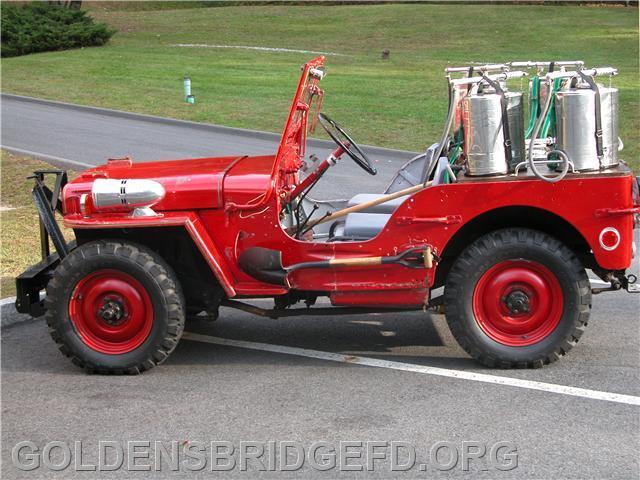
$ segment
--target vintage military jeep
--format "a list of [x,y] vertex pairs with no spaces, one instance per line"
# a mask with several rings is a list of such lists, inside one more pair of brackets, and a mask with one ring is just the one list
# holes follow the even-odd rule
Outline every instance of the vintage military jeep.
[[[36,172],[33,195],[41,217],[43,260],[17,277],[17,310],[36,316],[44,314],[55,343],[78,365],[99,373],[138,373],[163,362],[176,347],[189,316],[217,317],[220,305],[271,317],[418,310],[431,306],[443,308],[454,337],[472,357],[491,367],[537,367],[557,360],[577,343],[587,324],[593,295],[586,269],[592,270],[615,289],[633,289],[634,277],[624,274],[632,261],[634,217],[639,212],[636,178],[617,158],[617,126],[596,120],[584,139],[577,138],[585,125],[575,126],[573,97],[596,109],[601,121],[616,100],[592,79],[615,70],[556,70],[535,78],[531,132],[525,133],[517,101],[506,89],[506,80],[525,74],[511,69],[515,64],[449,70],[450,97],[449,115],[440,141],[400,169],[386,193],[359,192],[349,201],[317,202],[306,195],[327,170],[347,156],[370,175],[377,172],[367,155],[334,120],[317,111],[323,94],[318,82],[325,76],[323,56],[305,63],[276,155],[219,157],[143,163],[118,158],[86,171],[69,183],[63,171]],[[303,173],[307,131],[317,119],[338,147],[309,173]],[[66,244],[54,217],[57,211],[75,234],[75,241]],[[265,310],[242,300],[272,297],[275,307]],[[542,132],[555,106],[556,131]],[[44,182],[48,172],[56,175],[55,187],[49,189]],[[314,306],[318,297],[328,297],[332,305]],[[49,237],[57,252],[49,253]],[[592,122],[589,109],[581,115]],[[462,79],[451,76],[464,70]]]

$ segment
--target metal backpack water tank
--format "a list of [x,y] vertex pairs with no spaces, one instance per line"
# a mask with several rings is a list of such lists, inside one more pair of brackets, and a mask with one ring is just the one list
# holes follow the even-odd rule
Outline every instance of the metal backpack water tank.
[[488,93],[472,94],[465,97],[463,101],[464,151],[467,161],[467,174],[471,176],[497,175],[506,174],[518,163],[524,161],[525,152],[524,137],[524,122],[522,92],[505,92],[509,130],[512,144],[511,148],[512,160],[510,166],[507,161],[504,145],[504,135],[502,123],[502,116],[501,95],[494,93]]
[[555,99],[557,132],[556,147],[566,153],[569,159],[573,163],[575,170],[582,171],[605,169],[618,164],[618,89],[609,87],[598,86],[601,106],[603,155],[601,162],[598,158],[595,135],[596,129],[596,92],[587,85],[558,91]]
[[510,166],[512,172],[519,163],[525,162],[526,158],[525,143],[524,115],[523,96],[522,92],[506,92],[505,97],[507,101],[507,109],[509,129],[512,144],[511,148],[512,152],[512,158]]

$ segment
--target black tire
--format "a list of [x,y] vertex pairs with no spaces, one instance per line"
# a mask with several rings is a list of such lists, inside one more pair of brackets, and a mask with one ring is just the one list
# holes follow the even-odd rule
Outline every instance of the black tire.
[[[483,236],[466,248],[454,263],[446,279],[444,295],[445,315],[451,331],[461,347],[475,359],[486,366],[494,368],[537,368],[556,361],[577,344],[588,322],[591,306],[591,288],[585,269],[572,251],[556,239],[542,232],[521,228],[509,228],[492,232]],[[474,307],[474,300],[483,305],[486,297],[474,291],[485,292],[476,286],[494,269],[511,262],[525,262],[535,265],[540,265],[556,279],[550,281],[560,286],[562,302],[549,302],[549,305],[558,305],[555,317],[559,319],[548,334],[531,344],[516,345],[501,341],[503,337],[492,337],[476,317],[476,313],[484,307]],[[499,296],[507,309],[506,296]],[[515,310],[508,310],[509,317]]]
[[[47,287],[46,308],[45,317],[52,337],[63,354],[71,359],[73,363],[93,373],[108,374],[138,374],[163,362],[176,347],[184,329],[185,320],[183,295],[175,274],[167,263],[154,252],[144,246],[128,242],[110,240],[89,242],[76,248],[60,263]],[[145,292],[146,305],[152,307],[145,310],[144,320],[148,334],[141,333],[140,344],[130,351],[115,354],[99,351],[88,345],[78,332],[77,325],[71,320],[70,307],[72,295],[81,281],[100,271],[112,272],[130,279]],[[74,301],[81,305],[79,296]]]

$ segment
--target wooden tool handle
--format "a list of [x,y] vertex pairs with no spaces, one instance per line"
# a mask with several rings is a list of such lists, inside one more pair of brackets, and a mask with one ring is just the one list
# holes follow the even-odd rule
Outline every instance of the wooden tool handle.
[[433,267],[433,255],[430,246],[427,246],[424,251],[423,254],[424,264],[425,268],[429,269]]
[[431,180],[425,184],[416,185],[400,191],[389,194],[374,200],[343,209],[310,223],[310,225],[306,228],[312,228],[317,225],[331,221],[345,216],[351,213],[358,212],[366,209],[389,201],[394,199],[414,193],[432,184]]
[[382,257],[367,257],[363,258],[356,258],[334,259],[330,260],[329,262],[331,266],[365,266],[378,265],[382,264]]

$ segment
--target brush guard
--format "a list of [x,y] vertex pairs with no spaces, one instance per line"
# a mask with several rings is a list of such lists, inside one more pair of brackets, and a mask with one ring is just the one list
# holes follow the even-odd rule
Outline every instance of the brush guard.
[[[15,306],[17,311],[36,317],[43,315],[45,310],[43,301],[40,297],[40,293],[47,285],[60,261],[75,247],[75,242],[67,244],[60,228],[55,218],[56,211],[62,214],[62,205],[60,199],[60,193],[68,181],[67,172],[59,170],[37,170],[28,179],[34,179],[35,184],[32,191],[32,197],[39,215],[39,222],[41,253],[42,261],[30,267],[16,278],[16,299]],[[53,191],[45,184],[46,175],[55,175]],[[55,249],[53,254],[50,249],[50,239]]]

